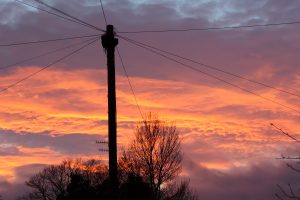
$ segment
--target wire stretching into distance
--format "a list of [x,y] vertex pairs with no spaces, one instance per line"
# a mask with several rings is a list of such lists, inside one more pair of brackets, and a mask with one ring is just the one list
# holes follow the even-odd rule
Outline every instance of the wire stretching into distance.
[[27,6],[30,7],[34,8],[49,14],[52,15],[53,15],[62,19],[78,24],[85,26],[89,28],[92,28],[94,31],[95,29],[87,25],[76,20],[71,19],[67,17],[65,17],[63,16],[49,11],[41,8],[37,6],[30,4],[29,3],[17,0],[14,0],[17,2]]
[[174,29],[156,30],[148,30],[130,31],[118,31],[118,33],[132,34],[145,33],[161,33],[174,32],[178,32],[197,31],[203,31],[216,30],[235,29],[246,28],[265,27],[278,26],[287,25],[291,25],[300,24],[300,21],[294,21],[290,22],[273,23],[265,24],[256,24],[250,25],[232,26],[214,27],[201,28],[197,28],[179,29]]
[[144,119],[144,116],[143,115],[140,107],[135,93],[131,82],[129,76],[128,72],[127,71],[122,57],[118,48],[117,46],[116,50],[117,48],[117,53],[119,57],[122,67],[127,79],[129,85],[132,93],[134,97],[135,103],[137,107],[142,119]]
[[107,19],[106,16],[104,9],[103,3],[102,0],[99,0],[101,5],[102,12],[104,19],[106,25],[108,25]]
[[[133,95],[135,102],[136,105],[140,114],[142,119],[144,119],[144,116],[143,115],[140,107],[135,93],[127,71],[122,57],[118,47],[116,47],[118,56],[120,60],[124,73],[127,79],[127,81],[130,87],[130,89]],[[104,8],[102,0],[99,0],[100,2],[103,15],[104,19],[106,25],[108,25],[108,24]]]
[[199,69],[192,66],[186,64],[175,59],[158,52],[159,51],[154,50],[150,48],[137,43],[129,40],[121,36],[118,36],[122,39],[130,43],[142,48],[155,54],[160,56],[177,63],[185,67],[197,72],[205,75],[214,79],[218,80],[231,86],[239,89],[243,91],[253,95],[261,98],[265,100],[273,103],[285,108],[293,111],[299,114],[300,114],[300,111],[292,107],[288,106],[285,105],[272,99],[265,97],[250,90],[243,88],[228,81],[211,74],[200,70]]
[[95,35],[90,35],[78,36],[62,38],[52,39],[44,40],[32,41],[16,43],[2,44],[0,44],[0,47],[4,47],[17,46],[21,45],[36,44],[52,42],[68,40],[78,39],[90,37],[95,37],[100,35],[97,34],[93,34]]
[[131,39],[127,37],[121,36],[131,41],[156,50],[167,54],[184,60],[194,63],[207,68],[212,69],[237,78],[248,81],[249,82],[262,86],[278,91],[284,93],[300,98],[300,95],[293,93],[289,91],[278,88],[261,82],[247,78],[243,76],[226,71],[221,69],[221,68],[210,65],[184,57],[174,53],[164,50],[158,48],[151,45],[147,44]]
[[30,7],[37,9],[44,12],[55,16],[65,20],[73,22],[79,24],[86,26],[85,24],[79,23],[79,22],[63,16],[49,11],[41,8],[37,6],[30,4],[30,3],[18,0],[14,0],[17,2],[27,6]]
[[78,49],[75,50],[70,53],[54,61],[48,65],[36,71],[21,79],[6,87],[0,90],[0,93],[7,91],[7,90],[20,84],[20,83],[25,81],[29,79],[39,73],[49,68],[55,64],[56,64],[65,59],[78,52],[86,47],[90,45],[100,39],[98,38],[90,42],[89,42]]
[[1,67],[0,65],[0,70],[1,70],[18,65],[22,64],[26,62],[40,58],[44,56],[50,55],[51,54],[56,53],[63,50],[76,46],[80,44],[88,42],[96,38],[94,37],[95,38],[91,38],[87,40],[74,43],[70,45],[59,48],[43,53],[36,56],[35,56],[25,59],[19,61],[11,64],[5,65],[7,66],[3,66]]
[[35,2],[40,3],[40,4],[45,6],[65,16],[73,19],[74,20],[75,20],[88,26],[91,28],[95,29],[99,31],[105,32],[105,31],[93,25],[75,17],[61,10],[49,5],[44,2],[40,0],[34,0]]

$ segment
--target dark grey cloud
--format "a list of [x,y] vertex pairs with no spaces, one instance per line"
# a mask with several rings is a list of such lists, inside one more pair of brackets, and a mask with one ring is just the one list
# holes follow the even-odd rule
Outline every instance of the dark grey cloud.
[[226,172],[208,169],[192,161],[190,157],[186,157],[184,166],[188,173],[191,183],[199,194],[200,199],[208,199],[212,200],[223,199],[238,200],[242,199],[249,200],[257,200],[274,199],[274,193],[280,193],[275,184],[279,184],[287,188],[287,184],[290,184],[296,188],[299,186],[298,180],[300,175],[299,173],[293,171],[280,161],[277,163],[272,163],[264,161],[245,167],[239,167],[233,168],[229,171]]
[[30,189],[25,185],[25,181],[26,181],[33,175],[37,173],[43,169],[46,165],[42,164],[32,164],[28,165],[25,165],[17,167],[14,168],[14,175],[16,179],[14,182],[8,181],[7,177],[1,177],[0,175],[0,193],[2,196],[4,200],[14,200],[18,197],[24,195]]
[[12,183],[5,179],[0,177],[0,194],[4,200],[14,200],[19,196],[20,196],[25,193],[28,189],[23,182],[21,184],[20,182],[16,183]]
[[9,156],[22,155],[23,153],[17,148],[13,146],[0,146],[0,156]]
[[[98,135],[82,134],[76,134],[58,135],[54,136],[48,132],[35,134],[27,133],[16,133],[12,131],[5,130],[1,130],[0,135],[1,143],[4,144],[17,145],[29,148],[48,148],[52,150],[63,154],[74,155],[78,154],[83,155],[81,154],[88,155],[93,155],[97,154],[97,150],[98,148],[96,144],[95,145],[96,140],[104,140],[103,136]],[[14,155],[12,154],[18,155],[20,152],[16,150],[15,151],[10,151],[6,152],[7,154]],[[5,153],[5,149],[0,149]]]
[[28,180],[28,178],[45,168],[48,165],[42,164],[31,164],[29,165],[25,165],[14,168],[15,176],[16,176],[19,183],[23,183]]
[[[220,31],[181,33],[155,34],[127,35],[133,38],[167,49],[171,49],[177,53],[214,65],[219,66],[223,69],[251,77],[255,71],[263,67],[266,63],[272,65],[275,69],[274,77],[268,79],[264,78],[260,80],[274,85],[283,86],[294,79],[299,70],[297,61],[299,49],[297,45],[298,39],[297,35],[298,25],[290,26]],[[118,0],[120,1],[104,1],[107,16],[110,22],[114,23],[119,30],[130,30],[203,27],[214,26],[224,26],[240,24],[263,23],[298,20],[300,17],[298,10],[299,2],[295,2],[283,5],[280,1],[234,1],[221,2],[217,1],[191,1],[183,3],[179,1],[159,1],[138,3],[134,1]],[[62,21],[39,11],[32,11],[23,13],[13,21],[14,28],[2,24],[0,33],[2,42],[30,40],[94,33],[94,31],[76,24]],[[125,41],[120,41],[120,48],[131,75],[188,81],[200,83],[199,75],[184,69],[173,68],[178,65],[165,60],[142,50],[130,47]],[[104,28],[104,22],[102,18],[98,1],[75,1],[70,3],[63,1],[51,1],[53,5],[91,23]],[[99,44],[61,63],[62,67],[72,66],[72,68],[81,67],[100,67],[105,68],[105,57],[99,52]],[[16,55],[21,58],[37,54],[41,48],[45,51],[66,44],[61,42],[51,45],[33,46],[1,49],[1,55],[3,55],[4,65],[16,60]],[[20,5],[7,2],[3,4],[7,7],[2,14],[6,16],[10,13],[20,13]],[[51,58],[32,62],[31,64],[44,65],[54,59],[53,55]],[[201,78],[204,83],[221,86],[219,82]]]

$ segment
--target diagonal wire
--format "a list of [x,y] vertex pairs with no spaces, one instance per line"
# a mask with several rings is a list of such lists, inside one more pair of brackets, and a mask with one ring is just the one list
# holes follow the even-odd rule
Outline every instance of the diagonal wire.
[[90,28],[95,29],[83,23],[79,22],[76,20],[71,19],[55,13],[49,11],[41,8],[37,6],[30,4],[29,3],[18,0],[14,0],[17,2],[27,6],[30,7],[34,8],[47,13],[51,15],[53,15],[65,20],[70,21],[74,23],[76,23]]
[[140,107],[135,93],[131,82],[127,71],[122,57],[118,48],[117,46],[116,50],[117,48],[117,53],[121,62],[122,67],[125,74],[127,78],[128,83],[130,87],[132,93],[134,97],[135,103],[137,107],[142,119],[144,119],[144,116],[143,115]]
[[284,131],[283,130],[272,123],[270,123],[270,125],[277,129],[279,131],[283,134],[289,137],[295,141],[298,142],[300,142],[300,141],[288,133]]
[[58,59],[46,66],[36,71],[21,79],[4,88],[0,90],[0,93],[4,92],[11,88],[16,86],[22,82],[27,80],[34,76],[35,75],[41,72],[63,60],[78,52],[88,46],[97,41],[99,38],[96,39],[84,45],[78,49]]
[[106,16],[104,9],[103,3],[102,0],[99,0],[100,2],[103,15],[105,22],[106,26],[108,24]]
[[271,102],[280,106],[298,113],[299,115],[300,111],[292,107],[285,105],[270,98],[263,96],[252,91],[239,86],[228,81],[211,74],[200,70],[199,69],[192,66],[179,61],[163,54],[158,52],[157,51],[150,48],[134,42],[126,39],[127,38],[121,37],[119,37],[126,41],[130,43],[140,47],[155,54],[160,56],[177,63],[185,67],[197,72],[205,75],[214,79],[218,80],[231,86],[239,89],[245,92],[261,98],[267,101]]
[[210,65],[184,57],[174,53],[164,50],[158,48],[151,45],[134,40],[123,36],[125,38],[129,40],[137,43],[144,46],[148,47],[175,57],[191,62],[210,69],[221,72],[228,75],[254,83],[258,85],[262,86],[288,94],[300,98],[300,95],[293,93],[289,91],[278,88],[261,82],[244,77],[240,75],[229,72],[221,69],[221,68]]
[[162,33],[173,32],[177,32],[196,31],[203,31],[216,30],[235,29],[245,28],[264,27],[278,26],[287,25],[291,25],[300,24],[300,21],[292,21],[290,22],[271,23],[265,24],[256,24],[250,25],[232,26],[214,27],[201,28],[197,28],[179,29],[174,29],[156,30],[148,30],[130,31],[120,31],[117,33],[126,33],[126,34],[130,33],[134,34],[141,33]]
[[64,15],[77,21],[86,25],[99,31],[105,32],[105,31],[97,27],[86,22],[71,15],[67,13],[52,6],[51,6],[44,2],[40,0],[34,0],[34,1],[43,5],[59,13]]
[[26,62],[37,59],[41,57],[46,56],[51,54],[56,53],[63,50],[76,46],[80,44],[85,43],[94,39],[96,38],[90,38],[90,39],[83,41],[72,44],[64,47],[60,48],[50,51],[40,54],[36,56],[35,56],[25,59],[19,61],[11,64],[9,64],[5,66],[0,67],[0,71],[1,70],[14,66],[25,63]]
[[97,34],[93,34],[95,35],[89,35],[79,36],[71,37],[61,38],[45,40],[33,41],[23,42],[17,43],[1,44],[0,43],[0,47],[6,47],[22,45],[34,44],[45,43],[59,41],[67,40],[78,39],[90,37],[100,36]]

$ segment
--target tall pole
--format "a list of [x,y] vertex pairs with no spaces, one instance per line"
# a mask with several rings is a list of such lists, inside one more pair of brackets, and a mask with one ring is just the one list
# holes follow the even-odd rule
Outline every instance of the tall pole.
[[117,170],[117,137],[116,108],[116,99],[115,76],[115,48],[118,44],[118,40],[115,36],[114,29],[113,25],[107,25],[106,29],[106,33],[101,37],[102,41],[102,47],[106,50],[107,60],[107,65],[108,97],[108,125],[109,145],[108,143],[109,149],[109,176],[112,188],[112,199],[115,200],[117,199],[117,189],[118,185]]

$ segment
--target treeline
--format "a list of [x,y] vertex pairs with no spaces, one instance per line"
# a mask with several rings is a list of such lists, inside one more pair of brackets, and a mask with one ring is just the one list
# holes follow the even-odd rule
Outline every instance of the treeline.
[[[189,188],[189,181],[185,180],[178,181],[181,170],[182,154],[180,145],[181,141],[178,132],[174,123],[163,121],[149,114],[147,118],[137,124],[134,140],[130,144],[127,149],[123,151],[119,157],[118,166],[118,199],[125,200],[197,200],[197,195]],[[77,159],[75,160],[70,159],[62,162],[58,165],[52,165],[45,168],[40,172],[30,178],[25,184],[30,187],[30,192],[17,199],[19,200],[90,200],[111,199],[112,189],[108,176],[108,166],[94,159],[88,160]]]

